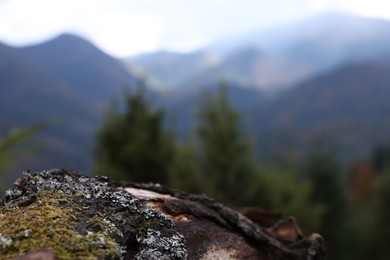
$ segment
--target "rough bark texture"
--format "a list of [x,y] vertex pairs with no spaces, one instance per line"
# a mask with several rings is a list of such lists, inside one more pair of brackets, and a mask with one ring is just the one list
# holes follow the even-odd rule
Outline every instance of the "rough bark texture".
[[54,169],[37,173],[25,173],[23,178],[16,180],[13,189],[6,192],[0,210],[0,258],[33,259],[67,259],[71,258],[114,259],[325,259],[324,241],[320,235],[313,234],[306,238],[301,234],[294,218],[281,221],[270,228],[263,228],[249,218],[260,222],[277,217],[278,213],[269,213],[251,208],[242,209],[242,213],[218,203],[203,195],[195,195],[169,189],[158,184],[120,183],[111,182],[107,177],[90,178],[71,171]]

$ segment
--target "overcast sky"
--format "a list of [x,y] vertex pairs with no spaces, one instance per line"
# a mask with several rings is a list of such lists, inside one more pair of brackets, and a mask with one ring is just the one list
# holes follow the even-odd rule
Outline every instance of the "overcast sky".
[[390,0],[385,0],[0,0],[0,41],[17,46],[21,46],[43,41],[53,37],[63,32],[71,32],[87,38],[112,56],[123,57],[134,54],[162,49],[168,49],[180,51],[186,51],[201,47],[221,37],[227,37],[298,20],[328,11],[345,11],[361,15],[390,19]]

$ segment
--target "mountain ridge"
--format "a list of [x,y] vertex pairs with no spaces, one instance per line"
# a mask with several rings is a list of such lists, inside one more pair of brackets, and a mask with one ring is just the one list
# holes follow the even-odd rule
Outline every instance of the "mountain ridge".
[[[66,34],[48,42],[28,47],[15,48],[0,43],[0,110],[0,130],[5,131],[14,126],[23,126],[52,119],[63,119],[65,123],[43,132],[38,139],[44,144],[44,148],[34,161],[29,163],[29,168],[38,169],[62,166],[90,172],[95,133],[112,98],[120,97],[125,84],[133,87],[140,80],[128,70],[123,63],[109,56],[84,39]],[[255,148],[261,158],[266,158],[274,153],[287,154],[302,153],[317,139],[322,136],[339,143],[345,159],[365,158],[372,147],[379,143],[387,143],[390,124],[387,116],[389,112],[390,59],[384,54],[368,59],[346,61],[325,71],[319,72],[278,92],[271,92],[252,87],[244,87],[233,80],[227,83],[229,92],[229,99],[236,108],[245,115],[242,128],[255,138]],[[215,93],[219,83],[207,79],[207,72],[214,75],[225,64],[218,59],[218,55],[211,58],[207,52],[198,52],[190,57],[196,63],[187,65],[187,54],[177,55],[173,63],[181,64],[183,70],[196,66],[206,66],[204,73],[194,74],[187,86],[175,91],[153,92],[152,105],[164,107],[167,111],[166,126],[174,129],[178,140],[188,140],[196,117],[196,110],[207,93]],[[243,48],[232,54],[228,69],[244,73],[252,68],[253,60],[269,59],[270,55],[259,49]],[[280,77],[285,77],[297,69],[293,64],[284,64],[285,69],[280,71]],[[269,63],[265,62],[263,68],[272,69]],[[201,83],[200,89],[195,83]]]
[[[205,84],[212,84],[222,78],[228,79],[232,84],[247,87],[256,87],[267,91],[271,91],[289,88],[319,73],[324,72],[344,63],[356,61],[375,60],[384,55],[390,56],[390,21],[364,17],[343,13],[330,13],[313,17],[302,21],[268,30],[245,35],[238,39],[223,40],[218,48],[218,41],[210,46],[192,53],[183,54],[171,53],[165,53],[164,60],[160,59],[159,52],[154,57],[153,53],[133,59],[131,57],[124,60],[149,76],[150,82],[157,82],[166,89],[177,91],[189,87],[199,87]],[[236,61],[229,60],[233,54],[251,48],[256,49],[263,54],[246,65],[252,68],[244,74],[240,73],[240,66],[232,71],[228,63],[239,63],[243,57],[236,56]],[[203,67],[195,64],[201,64],[201,57],[214,56],[218,62]],[[166,62],[171,57],[180,55],[181,62],[178,64]],[[202,74],[204,79],[199,83],[194,81]],[[153,65],[164,62],[164,67]],[[183,62],[187,69],[182,74]],[[170,78],[180,78],[173,83]],[[223,46],[230,43],[230,47]],[[239,75],[234,78],[230,75]],[[194,56],[198,55],[198,60]]]
[[[43,122],[61,121],[62,123],[45,130],[38,137],[42,149],[34,161],[28,164],[30,169],[58,167],[59,164],[65,167],[86,171],[90,169],[91,161],[90,151],[93,146],[95,132],[111,99],[120,95],[124,88],[127,88],[139,80],[130,74],[121,62],[107,55],[92,44],[79,37],[65,34],[46,42],[26,47],[12,47],[5,45],[0,45],[0,82],[1,86],[0,103],[1,114],[0,118],[3,133],[16,126],[21,127]],[[25,164],[21,163],[19,167],[23,168]]]

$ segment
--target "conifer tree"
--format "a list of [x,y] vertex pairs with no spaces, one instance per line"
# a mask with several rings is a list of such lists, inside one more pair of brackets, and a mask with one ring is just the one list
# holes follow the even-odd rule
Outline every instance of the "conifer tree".
[[95,151],[95,157],[98,173],[111,176],[115,179],[142,182],[147,182],[151,181],[166,184],[169,178],[169,169],[172,163],[174,152],[174,147],[172,137],[168,132],[163,129],[163,120],[164,114],[163,110],[153,110],[145,97],[145,91],[143,87],[139,87],[136,91],[124,93],[125,108],[122,112],[117,108],[112,108],[108,113],[102,126],[97,135],[98,142]]
[[378,185],[376,191],[376,208],[374,212],[375,218],[375,222],[373,230],[373,235],[371,240],[371,244],[372,250],[370,256],[374,259],[389,259],[389,246],[388,246],[390,238],[390,209],[389,205],[390,197],[390,167],[383,169],[378,178]]
[[175,158],[172,169],[170,175],[169,185],[173,188],[184,190],[191,193],[201,193],[206,191],[202,188],[203,184],[199,170],[196,157],[194,150],[191,145],[185,144],[181,144],[176,147]]
[[346,199],[343,188],[342,188],[340,168],[336,159],[333,151],[324,147],[318,147],[316,151],[311,152],[306,160],[304,170],[304,175],[312,185],[312,191],[310,197],[311,202],[323,206],[323,213],[319,225],[319,233],[324,236],[329,248],[329,255],[331,259],[341,259],[337,257],[341,255],[341,254],[343,239],[340,235],[344,233],[344,223],[346,211]]
[[250,144],[243,134],[240,128],[240,116],[229,103],[227,95],[227,90],[225,86],[221,86],[217,95],[214,96],[210,95],[205,98],[205,102],[198,112],[198,123],[196,129],[196,152],[200,169],[199,171],[202,175],[203,185],[208,195],[218,200],[228,203],[238,205],[250,205],[254,190],[253,184],[256,184],[256,173]]

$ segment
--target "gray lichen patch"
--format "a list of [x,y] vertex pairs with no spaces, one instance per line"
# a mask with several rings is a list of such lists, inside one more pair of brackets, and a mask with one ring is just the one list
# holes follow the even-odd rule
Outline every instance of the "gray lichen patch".
[[143,249],[136,255],[136,259],[183,259],[187,259],[187,252],[184,243],[184,237],[179,234],[175,234],[170,237],[163,236],[160,231],[151,229],[147,229],[145,236],[138,238],[138,242],[142,245]]
[[0,233],[0,247],[4,249],[8,247],[12,244],[13,240],[12,239],[8,237],[4,237],[2,233]]
[[184,237],[176,232],[174,223],[141,200],[133,197],[127,192],[114,188],[109,179],[105,177],[90,178],[65,170],[52,170],[31,174],[25,172],[24,177],[15,181],[14,189],[7,191],[0,209],[0,255],[10,257],[22,255],[34,249],[45,248],[51,250],[59,259],[80,258],[113,258],[136,257],[140,259],[185,259],[187,255]]

